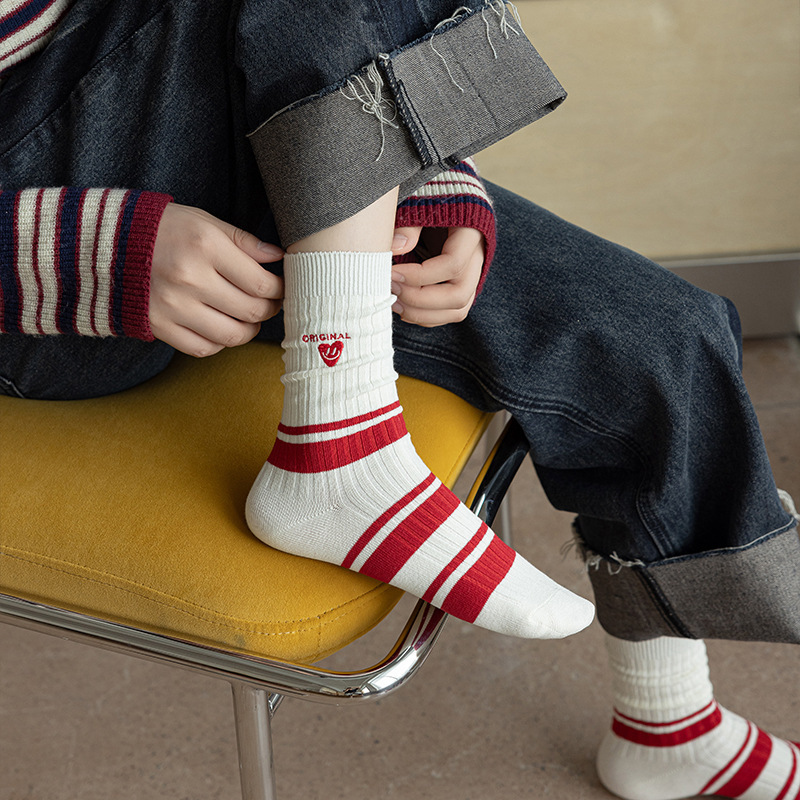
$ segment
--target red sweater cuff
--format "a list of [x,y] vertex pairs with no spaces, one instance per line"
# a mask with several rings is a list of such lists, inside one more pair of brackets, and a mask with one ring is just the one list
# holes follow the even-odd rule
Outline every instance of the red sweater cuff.
[[[483,234],[485,242],[485,253],[482,271],[475,297],[480,295],[496,250],[496,226],[494,214],[490,207],[479,198],[468,195],[458,195],[450,198],[435,199],[427,198],[408,198],[398,209],[396,219],[396,227],[422,227],[441,228],[460,227],[476,229]],[[395,257],[395,263],[407,263],[414,260],[413,252]]]
[[[485,187],[478,174],[473,159],[467,159],[446,170],[421,187],[413,194],[400,203],[396,217],[396,227],[420,227],[443,228],[460,227],[476,229],[484,235],[485,251],[483,267],[476,293],[476,298],[483,288],[496,248],[496,226],[493,208]],[[413,253],[395,257],[395,263],[407,263],[414,260]]]
[[123,275],[121,319],[124,335],[150,342],[155,339],[149,325],[150,280],[153,252],[161,218],[168,203],[172,201],[172,196],[154,192],[144,191],[138,196],[128,238]]

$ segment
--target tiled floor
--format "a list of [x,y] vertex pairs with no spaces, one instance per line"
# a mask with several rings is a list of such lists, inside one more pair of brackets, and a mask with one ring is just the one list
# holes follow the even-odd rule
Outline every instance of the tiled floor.
[[[341,709],[289,700],[281,707],[274,725],[279,796],[284,800],[304,798],[475,800],[557,798],[564,800],[602,800],[610,797],[599,785],[593,769],[593,752],[608,722],[608,677],[598,624],[575,637],[558,642],[529,642],[503,638],[451,620],[435,653],[415,680],[397,693],[375,704]],[[231,800],[239,796],[230,692],[221,682],[4,626],[0,631],[0,800],[164,800]],[[800,649],[790,646],[712,642],[709,646],[718,699],[776,733],[797,738],[800,732]],[[778,483],[800,499],[800,340],[793,338],[747,342],[745,373],[761,422]],[[543,498],[531,469],[526,466],[512,489],[515,545],[532,561],[578,592],[588,593],[588,581],[573,557],[558,552],[569,537],[570,515],[553,511]],[[389,645],[385,640],[356,645],[363,659]]]

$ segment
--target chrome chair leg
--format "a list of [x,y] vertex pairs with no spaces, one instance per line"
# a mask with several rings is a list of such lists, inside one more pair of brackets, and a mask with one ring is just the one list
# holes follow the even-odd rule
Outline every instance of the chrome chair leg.
[[[511,546],[512,542],[511,503],[510,494],[505,494],[496,512],[496,518],[492,526],[495,532],[504,543]],[[486,450],[485,455],[487,459],[491,456],[492,450],[511,418],[507,411],[503,410],[495,414],[484,436]]]
[[511,545],[511,518],[507,492],[516,473],[529,451],[528,445],[523,432],[516,420],[505,412],[501,412],[494,417],[500,423],[505,424],[502,433],[489,454],[487,462],[477,479],[467,499],[467,504],[474,513],[493,527],[498,536],[507,544]]
[[494,524],[493,528],[503,542],[511,547],[512,543],[511,503],[510,496],[507,496],[504,500],[499,509],[497,520]]
[[280,701],[280,695],[269,694],[266,690],[241,682],[231,682],[234,705],[242,796],[242,800],[276,800],[271,729],[271,717]]

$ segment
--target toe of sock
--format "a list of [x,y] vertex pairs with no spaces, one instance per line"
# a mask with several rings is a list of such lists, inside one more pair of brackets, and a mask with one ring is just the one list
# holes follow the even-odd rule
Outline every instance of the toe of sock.
[[595,607],[591,602],[558,585],[548,599],[530,615],[529,623],[531,630],[539,631],[532,634],[538,638],[562,638],[579,632],[587,627],[593,621],[595,614]]
[[593,603],[560,586],[518,555],[511,568],[492,596],[492,602],[488,603],[476,620],[476,624],[518,637],[548,639],[561,638],[574,634],[587,627],[593,620],[595,611]]

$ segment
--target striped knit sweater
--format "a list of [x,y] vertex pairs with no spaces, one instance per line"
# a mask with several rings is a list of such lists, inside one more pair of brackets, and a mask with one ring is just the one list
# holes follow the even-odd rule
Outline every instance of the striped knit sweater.
[[[160,193],[136,190],[68,187],[3,190],[0,185],[0,332],[34,335],[74,334],[86,336],[127,336],[149,341],[154,338],[148,323],[150,266],[158,227],[165,206],[173,198]],[[486,256],[479,291],[495,250],[495,223],[490,199],[470,159],[440,174],[399,205],[396,226],[447,227],[469,227],[481,230],[486,240]],[[45,48],[73,0],[4,0],[0,9],[0,82],[13,66]],[[414,260],[412,253],[401,260]]]
[[158,226],[164,208],[171,198],[163,194],[115,189],[34,188],[18,191],[0,191],[0,332],[32,334],[70,333],[91,336],[128,336],[148,340],[153,339],[148,322],[150,264]]
[[[483,270],[477,291],[479,295],[485,281],[496,248],[496,230],[493,206],[485,187],[478,174],[474,161],[470,158],[443,172],[421,187],[399,205],[396,220],[396,227],[415,226],[437,228],[464,227],[477,229],[484,235],[486,247]],[[413,254],[409,254],[400,260],[413,261]]]
[[2,0],[0,7],[0,78],[15,65],[43,49],[53,35],[58,24],[75,0]]

